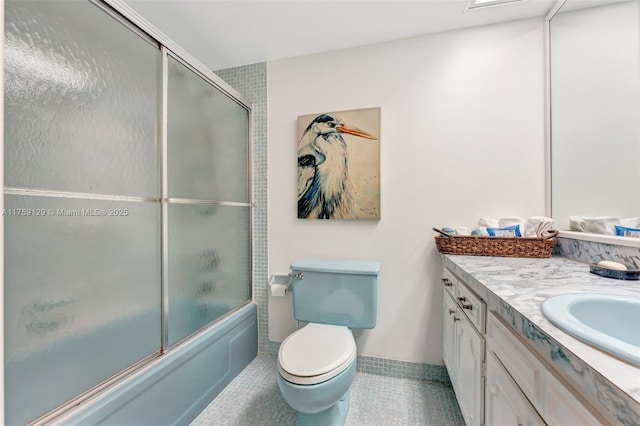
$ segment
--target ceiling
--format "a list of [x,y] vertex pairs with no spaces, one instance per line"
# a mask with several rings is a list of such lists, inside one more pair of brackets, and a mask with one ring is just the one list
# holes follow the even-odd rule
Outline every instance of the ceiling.
[[257,1],[179,0],[124,0],[137,12],[206,66],[214,70],[260,62],[376,43],[457,29],[545,15],[558,0],[523,0],[498,6],[466,10],[467,0],[388,0],[384,1],[364,0],[353,1],[339,0]]

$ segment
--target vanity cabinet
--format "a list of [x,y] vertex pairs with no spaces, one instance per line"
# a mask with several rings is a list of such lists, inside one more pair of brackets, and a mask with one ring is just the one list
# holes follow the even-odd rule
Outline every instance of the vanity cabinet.
[[465,423],[469,426],[479,426],[484,424],[484,381],[485,341],[483,334],[486,315],[486,306],[483,301],[449,271],[445,269],[443,280],[444,285],[443,310],[443,336],[444,346],[443,350],[445,365],[449,374]]
[[504,425],[523,426],[547,425],[556,426],[579,425],[610,425],[614,423],[596,410],[540,356],[529,345],[501,316],[494,312],[487,313],[486,303],[461,280],[448,269],[444,267],[443,280],[443,356],[466,426],[500,426]]

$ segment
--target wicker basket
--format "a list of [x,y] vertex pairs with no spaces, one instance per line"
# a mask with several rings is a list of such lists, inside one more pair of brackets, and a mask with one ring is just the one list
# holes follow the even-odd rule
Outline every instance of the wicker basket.
[[540,238],[520,237],[457,236],[448,234],[438,228],[432,228],[442,236],[435,236],[436,245],[440,253],[446,254],[484,256],[513,257],[544,258],[550,257],[555,244],[555,238],[559,232],[554,230],[548,232],[546,236]]

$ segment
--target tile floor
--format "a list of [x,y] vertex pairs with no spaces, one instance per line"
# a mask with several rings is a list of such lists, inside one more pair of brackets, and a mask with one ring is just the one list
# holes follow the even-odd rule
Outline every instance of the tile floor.
[[[347,426],[373,425],[411,425],[464,426],[464,422],[454,395],[453,389],[449,386],[427,382],[396,378],[358,372],[352,386],[351,403]],[[296,412],[291,409],[281,397],[277,384],[275,358],[266,356],[258,356],[213,400],[191,424],[193,426],[215,425],[232,426],[276,426],[296,425]]]

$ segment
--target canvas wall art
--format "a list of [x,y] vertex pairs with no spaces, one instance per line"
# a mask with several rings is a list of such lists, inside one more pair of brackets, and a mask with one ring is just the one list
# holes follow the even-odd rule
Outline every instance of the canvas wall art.
[[298,219],[380,219],[380,108],[363,109],[312,114],[298,117],[298,207]]

